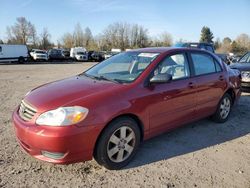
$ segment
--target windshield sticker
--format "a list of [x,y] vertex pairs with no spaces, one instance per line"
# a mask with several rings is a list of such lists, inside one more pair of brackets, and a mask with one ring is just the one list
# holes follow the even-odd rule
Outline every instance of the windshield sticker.
[[137,56],[142,57],[144,57],[153,58],[159,54],[157,53],[141,53]]

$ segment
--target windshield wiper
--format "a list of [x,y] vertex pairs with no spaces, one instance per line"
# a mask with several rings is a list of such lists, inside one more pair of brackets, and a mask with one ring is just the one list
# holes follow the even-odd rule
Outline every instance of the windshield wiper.
[[98,78],[100,80],[104,80],[113,82],[117,83],[121,83],[119,80],[115,79],[108,78],[102,75],[100,76],[96,76],[96,78]]
[[84,73],[80,74],[83,75],[87,77],[89,77],[93,79],[100,80],[104,80],[113,82],[118,83],[122,83],[120,80],[108,78],[102,75],[100,76],[91,75]]

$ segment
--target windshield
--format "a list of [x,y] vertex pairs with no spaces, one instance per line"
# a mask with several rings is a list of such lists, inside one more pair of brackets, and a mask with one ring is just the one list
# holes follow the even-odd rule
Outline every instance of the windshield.
[[240,61],[238,62],[243,63],[250,63],[250,52],[246,54],[240,59]]
[[46,54],[46,52],[44,51],[35,51],[35,53]]
[[115,81],[122,83],[129,83],[134,81],[148,66],[159,54],[160,53],[151,53],[131,52],[125,52],[114,56],[104,61],[90,69],[84,73],[87,76],[98,78],[103,78]]
[[77,55],[85,55],[85,53],[83,52],[77,52]]

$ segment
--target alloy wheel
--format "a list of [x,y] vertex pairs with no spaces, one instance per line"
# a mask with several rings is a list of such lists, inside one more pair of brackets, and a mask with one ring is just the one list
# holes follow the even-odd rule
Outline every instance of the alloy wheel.
[[225,97],[222,101],[220,107],[220,115],[222,119],[226,119],[229,114],[231,106],[231,103],[229,98],[227,97]]
[[134,149],[136,140],[135,134],[134,131],[129,127],[127,126],[123,126],[114,131],[114,132],[111,136],[108,142],[107,149],[107,153],[110,160],[114,162],[119,163],[124,161],[130,156]]

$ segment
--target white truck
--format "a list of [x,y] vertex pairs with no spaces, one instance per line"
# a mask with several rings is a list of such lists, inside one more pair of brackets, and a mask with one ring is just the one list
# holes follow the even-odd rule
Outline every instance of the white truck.
[[88,59],[88,55],[86,49],[82,47],[73,47],[75,48],[71,48],[70,52],[70,56],[71,58],[76,60],[79,61],[87,61]]
[[121,53],[121,49],[111,49],[111,52],[107,52],[104,56],[105,59],[107,59],[117,54]]
[[16,45],[4,44],[0,44],[0,62],[11,62],[18,61],[19,63],[23,63],[27,60],[29,56],[28,49],[26,45]]

